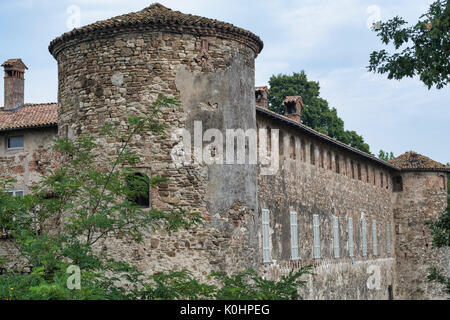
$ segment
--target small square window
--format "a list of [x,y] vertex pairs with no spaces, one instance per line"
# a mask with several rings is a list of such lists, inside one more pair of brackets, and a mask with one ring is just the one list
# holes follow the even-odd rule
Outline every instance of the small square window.
[[7,140],[7,149],[23,149],[24,147],[24,137],[22,136],[16,136],[12,137],[8,137]]
[[23,198],[24,196],[24,191],[20,190],[12,190],[8,191],[8,193],[10,196],[20,197],[18,198]]

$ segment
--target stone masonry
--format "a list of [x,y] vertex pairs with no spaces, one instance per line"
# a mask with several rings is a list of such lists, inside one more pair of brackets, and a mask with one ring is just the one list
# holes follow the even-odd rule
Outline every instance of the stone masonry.
[[[285,117],[268,110],[268,87],[255,87],[255,60],[264,45],[256,35],[227,23],[173,11],[156,3],[139,12],[105,20],[67,33],[51,42],[49,50],[58,62],[58,104],[42,106],[23,105],[23,93],[11,93],[18,97],[12,109],[7,102],[0,113],[0,178],[16,178],[15,189],[27,192],[47,168],[57,165],[59,157],[51,152],[52,137],[69,138],[90,134],[100,141],[103,154],[116,155],[121,142],[103,138],[98,129],[107,121],[122,129],[127,115],[143,115],[159,93],[178,99],[182,106],[165,112],[160,121],[170,127],[165,137],[148,133],[134,138],[130,146],[142,156],[142,161],[134,170],[150,177],[159,174],[169,181],[150,191],[152,207],[164,210],[180,208],[190,212],[200,212],[206,221],[204,226],[171,234],[161,231],[146,234],[144,242],[138,245],[125,238],[98,244],[119,259],[137,264],[140,270],[151,274],[159,271],[189,269],[202,278],[213,271],[234,272],[253,267],[267,278],[274,279],[304,265],[314,265],[314,276],[310,276],[302,294],[309,299],[438,299],[444,297],[442,288],[426,282],[426,270],[433,262],[449,269],[447,253],[432,251],[430,236],[424,222],[435,219],[446,209],[446,174],[450,169],[436,162],[401,158],[402,163],[387,163],[312,130],[301,123],[302,97],[285,97]],[[185,148],[179,134],[184,128],[193,136],[199,122],[203,133],[211,128],[224,133],[228,129],[256,130],[267,129],[272,140],[271,132],[278,130],[279,151],[269,146],[268,154],[277,152],[280,168],[270,175],[263,174],[264,164],[209,164],[205,162],[182,164],[173,161],[173,148]],[[22,150],[8,150],[5,143],[13,135],[23,136],[25,143]],[[211,141],[203,141],[201,148],[215,158],[216,150]],[[0,253],[8,252],[8,242],[0,242]],[[263,222],[263,211],[268,212],[269,220]]]

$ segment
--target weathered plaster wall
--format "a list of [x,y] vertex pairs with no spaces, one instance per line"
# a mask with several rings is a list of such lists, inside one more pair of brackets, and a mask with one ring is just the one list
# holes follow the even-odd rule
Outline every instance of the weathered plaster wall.
[[[52,149],[53,144],[52,139],[56,137],[57,132],[57,128],[43,128],[41,129],[35,129],[21,130],[4,133],[0,133],[0,163],[4,163],[0,170],[0,177],[3,178],[17,180],[13,185],[15,190],[22,190],[27,193],[32,185],[40,181],[42,176],[46,171],[54,166],[55,155]],[[6,148],[7,136],[24,136],[24,149],[9,150]]]
[[433,172],[408,172],[402,174],[403,182],[403,192],[394,194],[393,200],[397,239],[396,247],[398,282],[397,295],[404,299],[437,299],[446,297],[441,286],[427,281],[428,269],[433,265],[442,267],[448,271],[450,269],[448,257],[448,250],[438,250],[432,249],[432,239],[429,229],[426,225],[426,221],[434,221],[443,213],[447,206],[446,174]]
[[[310,283],[304,295],[310,299],[388,299],[388,286],[395,286],[393,220],[391,198],[392,185],[389,178],[386,189],[386,177],[382,187],[379,177],[381,172],[386,176],[390,173],[385,169],[349,153],[321,143],[316,139],[286,127],[280,127],[280,122],[258,115],[257,121],[259,128],[281,129],[282,133],[281,141],[284,145],[278,173],[271,176],[259,176],[258,192],[260,208],[270,209],[270,230],[271,258],[276,262],[264,266],[265,272],[271,277],[277,274],[277,269],[286,270],[286,266],[315,265],[316,275]],[[296,211],[298,219],[299,261],[291,261],[290,211]],[[320,225],[321,259],[313,259],[313,214],[318,214]],[[366,283],[370,277],[368,268],[373,265],[379,267],[380,277],[380,285],[378,289],[369,290]],[[333,214],[339,218],[339,259],[334,259],[332,220]],[[354,260],[350,259],[348,247],[348,220],[351,216],[353,220],[354,248]],[[367,257],[362,256],[361,220],[364,216],[367,222]],[[378,256],[373,255],[373,244],[372,223],[375,219],[377,223],[377,238]],[[391,228],[391,254],[387,254],[386,225],[389,221]],[[356,171],[359,163],[363,169],[360,180],[358,173],[352,174],[351,166],[352,160]],[[315,165],[311,164],[310,143],[315,146]],[[291,152],[290,143],[291,136],[295,139],[295,153]],[[339,159],[339,173],[337,173],[336,159]],[[369,167],[367,176],[366,163]]]

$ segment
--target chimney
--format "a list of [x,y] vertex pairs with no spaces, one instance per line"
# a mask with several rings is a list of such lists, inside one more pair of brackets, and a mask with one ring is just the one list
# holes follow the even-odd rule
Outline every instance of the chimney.
[[9,59],[1,65],[5,69],[4,84],[4,110],[12,110],[16,108],[24,105],[24,71],[29,68],[23,63],[21,59]]
[[255,90],[256,105],[262,108],[267,109],[268,109],[268,99],[269,89],[265,86],[261,86],[263,87],[256,87]]
[[283,102],[285,109],[285,116],[298,123],[302,122],[301,121],[301,115],[302,109],[304,105],[301,96],[287,96],[285,100]]

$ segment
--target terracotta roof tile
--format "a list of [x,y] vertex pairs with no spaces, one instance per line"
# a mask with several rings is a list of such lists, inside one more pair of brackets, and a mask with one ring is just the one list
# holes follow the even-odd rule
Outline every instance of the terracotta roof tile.
[[57,103],[48,103],[44,104],[25,104],[25,106],[17,108],[13,110],[3,111],[5,110],[0,109],[0,131],[5,131],[28,128],[52,126],[56,126],[58,121],[58,107]]
[[21,59],[8,59],[8,60],[4,62],[1,66],[4,67],[14,67],[25,70],[26,69],[28,69],[26,65],[25,65]]
[[177,33],[185,33],[203,36],[212,36],[214,35],[237,40],[245,43],[254,49],[257,55],[263,48],[263,43],[259,37],[248,31],[228,23],[215,20],[174,11],[158,3],[155,3],[140,11],[122,15],[98,22],[70,31],[55,39],[50,43],[49,50],[55,58],[66,42],[79,38],[95,39],[97,37],[103,37],[108,34],[116,34],[121,30],[163,31]]
[[299,101],[300,101],[303,106],[303,104],[302,97],[300,96],[286,96],[285,100],[283,102],[284,104],[293,102],[296,103]]
[[394,165],[403,170],[408,171],[436,171],[434,170],[441,171],[450,171],[450,167],[443,164],[435,161],[427,157],[417,153],[413,151],[409,151],[390,161],[389,162]]

